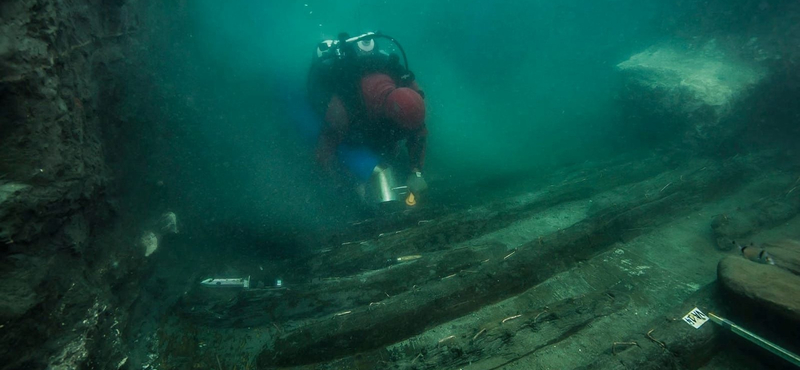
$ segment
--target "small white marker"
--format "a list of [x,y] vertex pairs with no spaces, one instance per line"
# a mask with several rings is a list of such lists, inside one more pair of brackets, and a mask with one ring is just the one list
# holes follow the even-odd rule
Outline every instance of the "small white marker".
[[698,329],[705,323],[709,320],[709,317],[701,311],[696,307],[688,313],[682,318],[684,322],[692,326],[696,329]]

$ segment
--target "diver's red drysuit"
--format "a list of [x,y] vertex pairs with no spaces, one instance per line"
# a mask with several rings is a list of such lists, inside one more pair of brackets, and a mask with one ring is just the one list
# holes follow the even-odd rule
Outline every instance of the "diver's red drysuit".
[[352,93],[333,93],[328,101],[324,116],[325,124],[320,135],[316,153],[318,161],[324,166],[329,166],[336,153],[337,147],[343,143],[354,143],[367,145],[381,154],[391,153],[396,150],[398,142],[406,139],[411,169],[421,172],[424,162],[427,132],[425,124],[425,106],[422,93],[416,82],[411,82],[408,87],[398,87],[396,81],[389,75],[378,71],[361,76],[358,84],[353,85]]

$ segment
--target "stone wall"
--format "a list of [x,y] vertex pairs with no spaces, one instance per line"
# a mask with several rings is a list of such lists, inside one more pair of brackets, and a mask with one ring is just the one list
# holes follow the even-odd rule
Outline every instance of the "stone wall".
[[[110,290],[122,277],[137,268],[137,261],[130,262],[131,246],[123,239],[109,237],[108,229],[117,228],[113,204],[105,197],[111,182],[110,172],[105,160],[102,129],[120,124],[103,113],[117,95],[118,71],[124,63],[130,36],[138,32],[136,9],[123,1],[78,0],[66,1],[44,0],[21,0],[0,3],[0,193],[0,301],[0,368],[36,368],[75,369],[90,360],[106,369],[107,361],[122,361],[119,345],[119,331],[113,328],[119,310]],[[95,357],[93,349],[104,346],[103,355]]]

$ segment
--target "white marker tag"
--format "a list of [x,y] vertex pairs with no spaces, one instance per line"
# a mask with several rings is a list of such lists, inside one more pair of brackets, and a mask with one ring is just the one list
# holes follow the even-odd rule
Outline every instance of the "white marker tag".
[[708,316],[701,311],[696,307],[683,317],[683,321],[692,326],[696,329],[698,329],[705,323],[709,320]]

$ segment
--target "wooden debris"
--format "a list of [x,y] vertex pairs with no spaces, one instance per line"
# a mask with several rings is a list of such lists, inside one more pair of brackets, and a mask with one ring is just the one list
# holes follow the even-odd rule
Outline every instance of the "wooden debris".
[[515,316],[508,317],[502,320],[501,324],[503,324],[507,322],[518,318],[522,316],[523,315],[519,314],[517,315],[513,315]]
[[412,261],[423,257],[420,255],[409,255],[407,256],[398,257],[396,260],[398,262],[405,262]]
[[663,348],[666,349],[666,344],[654,338],[651,334],[655,329],[650,329],[646,334],[647,338],[656,343]]

